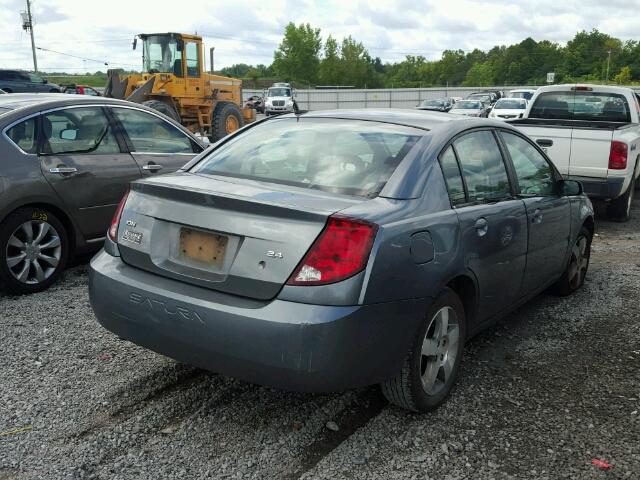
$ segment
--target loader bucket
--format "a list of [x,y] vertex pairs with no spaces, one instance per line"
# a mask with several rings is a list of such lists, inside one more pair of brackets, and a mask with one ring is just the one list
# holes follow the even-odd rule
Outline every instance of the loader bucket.
[[155,76],[153,76],[142,85],[134,90],[125,100],[130,101],[136,103],[143,103],[146,99],[147,95],[152,91],[155,80]]
[[104,96],[107,97],[119,99],[124,99],[128,83],[128,79],[120,79],[119,75],[118,70],[109,69],[107,72],[108,78],[104,93]]

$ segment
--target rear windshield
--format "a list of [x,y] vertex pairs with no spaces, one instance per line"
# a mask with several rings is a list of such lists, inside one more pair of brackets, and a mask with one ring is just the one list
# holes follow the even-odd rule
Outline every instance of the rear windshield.
[[269,121],[248,130],[227,144],[220,147],[195,166],[191,171],[201,174],[222,175],[296,186],[341,194],[369,197],[377,196],[398,165],[421,137],[428,132],[419,129],[376,122],[336,119],[288,118]]
[[629,105],[624,95],[613,93],[602,93],[594,91],[559,91],[542,93],[537,98],[530,111],[529,118],[594,121],[623,122],[627,123],[631,121]]
[[462,100],[464,101],[458,101],[455,105],[455,109],[480,109],[481,107],[481,103],[476,101],[466,101]]
[[522,92],[512,91],[509,96],[512,98],[524,98],[522,99],[530,100],[533,96],[534,92],[527,92],[529,91]]
[[523,98],[522,100],[518,99],[500,99],[496,104],[494,108],[497,109],[526,109],[526,103]]

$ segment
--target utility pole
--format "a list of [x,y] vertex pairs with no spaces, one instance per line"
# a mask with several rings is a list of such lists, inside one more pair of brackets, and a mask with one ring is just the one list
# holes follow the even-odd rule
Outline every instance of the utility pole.
[[27,7],[27,11],[21,13],[22,18],[23,22],[23,30],[31,32],[30,33],[33,59],[34,69],[36,73],[38,72],[35,43],[34,39],[33,26],[33,20],[31,12],[31,4],[30,0],[26,0]]
[[611,50],[608,51],[608,56],[606,74],[606,82],[608,85],[609,72],[610,66]]

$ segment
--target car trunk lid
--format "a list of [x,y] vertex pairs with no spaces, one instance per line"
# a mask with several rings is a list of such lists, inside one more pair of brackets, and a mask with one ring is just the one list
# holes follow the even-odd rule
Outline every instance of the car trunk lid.
[[264,300],[274,298],[325,225],[329,215],[366,200],[358,197],[339,196],[318,191],[240,179],[176,173],[133,184],[132,189],[121,218],[118,233],[118,243],[123,262],[171,278],[228,293]]

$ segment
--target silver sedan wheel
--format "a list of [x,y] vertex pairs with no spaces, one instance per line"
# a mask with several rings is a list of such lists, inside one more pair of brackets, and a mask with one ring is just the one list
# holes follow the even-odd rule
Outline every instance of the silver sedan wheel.
[[569,283],[572,289],[576,289],[582,285],[587,272],[590,253],[588,248],[589,244],[587,239],[584,235],[578,236],[578,238],[572,250],[572,255],[568,273]]
[[436,395],[446,386],[454,372],[454,368],[457,359],[460,333],[460,327],[457,315],[453,308],[446,306],[436,312],[428,326],[422,346],[420,369],[422,384],[425,391],[428,395]]
[[26,221],[16,229],[9,238],[6,248],[6,262],[10,272],[19,282],[32,285],[41,283],[50,277],[55,271],[60,261],[62,253],[62,247],[59,234],[53,226],[45,221],[35,220]]

